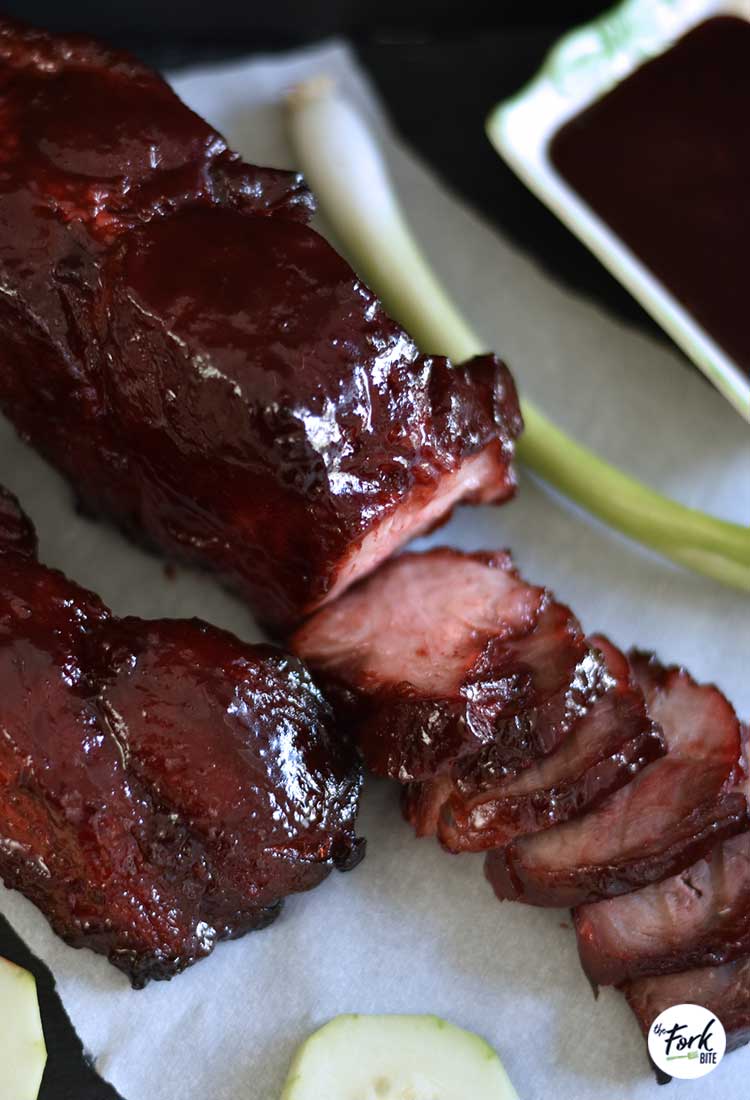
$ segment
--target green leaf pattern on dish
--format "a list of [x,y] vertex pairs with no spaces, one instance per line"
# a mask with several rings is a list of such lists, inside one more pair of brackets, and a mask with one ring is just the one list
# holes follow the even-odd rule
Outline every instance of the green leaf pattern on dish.
[[675,12],[681,0],[625,0],[597,19],[573,31],[562,39],[550,53],[542,70],[563,97],[580,93],[581,89],[595,89],[600,93],[613,85],[635,66],[662,51],[673,30],[677,31]]

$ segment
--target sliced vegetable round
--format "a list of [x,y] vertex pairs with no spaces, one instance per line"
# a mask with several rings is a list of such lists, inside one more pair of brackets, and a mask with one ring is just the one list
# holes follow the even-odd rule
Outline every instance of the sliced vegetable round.
[[519,1100],[495,1050],[477,1035],[431,1015],[344,1015],[335,1018],[308,1038],[296,1053],[280,1100],[469,1100]]
[[47,1056],[40,1015],[35,978],[30,972],[4,959],[0,959],[0,1097],[10,1100],[37,1100]]

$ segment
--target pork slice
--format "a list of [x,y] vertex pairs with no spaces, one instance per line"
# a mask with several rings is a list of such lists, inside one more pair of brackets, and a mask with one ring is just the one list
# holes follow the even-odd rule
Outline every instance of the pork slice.
[[636,652],[630,656],[631,668],[645,695],[650,715],[663,728],[668,754],[640,771],[629,784],[608,797],[599,807],[577,819],[520,839],[487,855],[486,873],[498,896],[544,906],[571,906],[628,892],[677,874],[705,855],[718,842],[748,828],[748,807],[740,782],[744,775],[741,764],[740,727],[735,711],[715,685],[698,685],[684,669],[662,667],[654,658]]
[[686,870],[662,882],[622,896],[579,907],[574,915],[579,951],[583,968],[592,983],[603,985],[709,965],[718,965],[750,953],[750,833],[744,833],[720,844],[705,858]]
[[517,769],[552,751],[600,689],[606,674],[603,659],[588,643],[574,615],[543,589],[526,583],[518,576],[507,553],[464,553],[444,547],[421,554],[406,554],[387,564],[332,605],[321,610],[292,637],[292,648],[312,666],[349,720],[367,765],[375,772],[407,782],[443,773],[457,759],[491,743],[500,766]]
[[625,656],[604,637],[593,637],[592,642],[605,657],[608,679],[602,695],[585,711],[556,752],[520,772],[504,777],[493,758],[492,746],[475,757],[456,762],[452,772],[453,782],[447,785],[438,779],[425,781],[422,792],[411,789],[405,806],[421,835],[431,822],[442,844],[451,852],[482,851],[504,846],[518,836],[534,833],[578,816],[601,802],[607,795],[628,783],[637,772],[667,751],[663,736],[647,713],[643,693],[632,680]]
[[643,978],[627,983],[623,990],[645,1037],[656,1018],[663,1010],[678,1004],[698,1004],[712,1012],[722,1023],[726,1032],[728,1052],[750,1041],[750,958],[746,956],[723,965],[702,967],[673,974]]

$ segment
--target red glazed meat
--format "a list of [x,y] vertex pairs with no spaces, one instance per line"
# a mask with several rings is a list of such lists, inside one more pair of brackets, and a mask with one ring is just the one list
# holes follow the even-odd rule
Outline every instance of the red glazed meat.
[[676,876],[623,896],[580,907],[574,913],[581,963],[593,984],[617,984],[636,978],[724,963],[750,953],[750,833],[744,833],[722,843],[704,859]]
[[655,659],[636,652],[630,656],[632,670],[643,691],[651,717],[662,727],[668,747],[667,755],[646,768],[594,810],[577,819],[529,837],[523,837],[487,856],[486,873],[498,896],[546,906],[570,906],[625,893],[676,874],[707,854],[718,841],[748,828],[748,807],[740,782],[744,775],[740,762],[740,725],[730,704],[715,685],[698,685],[683,669],[662,667]]
[[28,524],[6,494],[0,495],[0,836],[0,878],[35,902],[68,944],[102,952],[139,987],[151,978],[169,978],[211,951],[218,940],[265,926],[278,914],[284,896],[316,886],[333,868],[351,866],[362,852],[353,830],[361,777],[351,751],[335,736],[330,710],[299,661],[269,646],[250,646],[199,621],[116,620],[99,599],[36,561]]
[[459,759],[489,744],[499,767],[516,770],[553,751],[608,681],[603,657],[590,646],[573,614],[543,589],[526,584],[516,572],[507,553],[466,553],[443,548],[420,554],[405,554],[389,562],[330,606],[322,609],[292,637],[292,647],[311,667],[351,725],[367,765],[373,772],[407,782],[439,775]]
[[432,830],[449,852],[482,851],[506,846],[513,838],[545,829],[578,816],[600,803],[606,796],[629,782],[637,772],[667,751],[663,737],[647,713],[643,693],[632,680],[625,656],[605,638],[595,637],[590,640],[604,655],[609,678],[600,696],[586,709],[556,752],[520,772],[505,777],[494,762],[492,747],[471,758],[456,762],[449,783],[442,777],[411,785],[405,796],[405,811],[420,836]]
[[694,969],[675,974],[640,979],[624,986],[627,1000],[637,1019],[644,1036],[648,1034],[651,1024],[662,1011],[675,1005],[688,1003],[701,1005],[717,1016],[726,1032],[728,1052],[750,1041],[750,958],[745,957],[727,964]]
[[245,165],[218,134],[182,104],[161,79],[131,58],[84,39],[59,39],[0,20],[0,105],[4,134],[0,149],[0,405],[22,435],[70,478],[84,507],[113,517],[121,526],[169,554],[212,567],[242,592],[261,619],[275,629],[288,627],[374,567],[404,541],[442,521],[460,500],[500,502],[514,493],[513,452],[522,418],[508,369],[491,355],[455,367],[441,357],[424,357],[342,259],[304,223],[313,208],[310,196],[297,175]]

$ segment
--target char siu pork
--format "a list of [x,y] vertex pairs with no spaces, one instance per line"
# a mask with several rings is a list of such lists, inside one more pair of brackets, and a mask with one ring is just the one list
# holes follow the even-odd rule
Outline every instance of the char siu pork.
[[748,831],[717,846],[706,858],[679,874],[661,882],[619,897],[580,907],[574,913],[581,963],[593,984],[619,984],[627,980],[727,962],[750,953],[750,835]]
[[454,762],[489,745],[498,769],[521,769],[553,751],[610,683],[603,655],[589,644],[573,614],[543,589],[526,584],[516,572],[507,553],[465,553],[443,548],[420,554],[405,554],[387,563],[377,572],[318,613],[293,636],[292,647],[312,668],[356,736],[367,766],[374,772],[406,782],[433,777],[447,771]]
[[444,847],[453,852],[478,851],[504,847],[515,837],[533,833],[578,816],[600,803],[606,796],[629,782],[639,770],[666,752],[663,736],[647,713],[643,693],[632,680],[625,656],[606,639],[597,635],[590,642],[604,655],[609,681],[554,753],[521,771],[505,775],[492,745],[475,755],[456,761],[448,779],[444,776],[408,785],[404,800],[405,813],[419,835],[436,834]]
[[32,899],[67,943],[104,953],[140,987],[150,978],[168,978],[209,953],[217,941],[267,925],[279,912],[284,896],[316,886],[334,866],[352,866],[362,852],[353,830],[361,778],[353,753],[335,734],[331,712],[299,660],[269,646],[250,646],[201,622],[116,619],[98,598],[35,560],[33,532],[11,497],[0,493],[0,840],[0,878]]
[[69,477],[84,508],[111,516],[123,527],[169,554],[212,567],[241,591],[264,622],[280,630],[331,599],[415,534],[438,524],[460,500],[500,502],[514,493],[513,449],[522,424],[514,385],[505,366],[489,355],[455,367],[441,357],[424,357],[342,259],[306,224],[313,202],[298,175],[245,165],[213,129],[183,105],[160,78],[130,57],[83,38],[57,38],[0,22],[0,100],[3,122],[0,186],[0,405],[21,434]]
[[742,781],[740,727],[736,714],[722,693],[713,685],[698,685],[682,668],[665,668],[645,654],[633,653],[630,658],[632,670],[643,691],[651,717],[662,727],[667,742],[668,754],[645,768],[628,784],[584,816],[532,836],[523,837],[487,855],[487,875],[498,897],[547,906],[571,906],[628,892],[677,874],[707,854],[718,842],[748,828],[748,808]]

